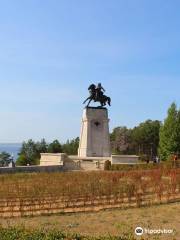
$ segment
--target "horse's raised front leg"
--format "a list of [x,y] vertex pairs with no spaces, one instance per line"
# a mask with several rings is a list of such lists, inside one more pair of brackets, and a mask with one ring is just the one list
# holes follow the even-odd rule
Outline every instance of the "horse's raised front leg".
[[90,99],[90,97],[88,97],[83,103],[83,104],[87,103],[85,102]]
[[89,105],[92,100],[91,97],[86,107],[89,107]]

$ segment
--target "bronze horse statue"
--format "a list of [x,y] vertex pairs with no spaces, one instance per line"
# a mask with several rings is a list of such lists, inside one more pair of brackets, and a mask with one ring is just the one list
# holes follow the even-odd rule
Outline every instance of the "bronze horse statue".
[[101,90],[102,87],[101,86],[101,84],[98,84],[99,87],[100,85],[100,88],[96,87],[96,85],[95,84],[91,84],[88,89],[90,94],[90,96],[82,103],[85,104],[89,99],[89,101],[86,107],[89,107],[89,105],[93,99],[94,102],[100,102],[101,106],[99,107],[103,107],[108,103],[109,106],[111,106],[111,98],[106,96]]

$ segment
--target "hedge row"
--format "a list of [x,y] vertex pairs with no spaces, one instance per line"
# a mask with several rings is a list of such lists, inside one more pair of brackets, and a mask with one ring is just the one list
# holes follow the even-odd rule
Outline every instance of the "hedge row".
[[159,169],[163,169],[180,168],[180,161],[179,161],[175,163],[171,162],[155,163],[151,163],[131,164],[115,164],[111,165],[106,163],[105,168],[105,170],[120,171],[138,170],[146,170]]
[[[85,236],[77,234],[72,234],[64,233],[61,231],[55,229],[51,230],[31,230],[20,227],[12,227],[6,228],[0,227],[0,239],[3,240],[137,240],[133,233],[133,229],[131,233],[124,233],[120,236],[98,236],[100,237]],[[138,239],[139,240],[146,240],[149,238],[139,238]],[[157,236],[155,239],[158,240]]]

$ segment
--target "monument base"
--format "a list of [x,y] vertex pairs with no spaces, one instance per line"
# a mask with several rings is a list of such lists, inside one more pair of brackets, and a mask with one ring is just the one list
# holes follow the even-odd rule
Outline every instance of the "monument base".
[[109,125],[108,112],[106,108],[102,108],[102,107],[98,108],[92,107],[88,107],[84,109],[83,114],[81,128],[80,140],[78,152],[78,156],[81,157],[110,157],[111,153],[110,152],[110,144],[109,129]]
[[97,170],[104,170],[104,165],[107,160],[111,161],[111,164],[138,164],[138,156],[134,155],[113,155],[110,157],[80,157],[76,155],[70,156],[72,155],[69,156],[64,153],[54,153],[56,154],[50,153],[42,153],[41,156],[40,162],[40,166],[53,166],[58,165],[58,166],[62,165],[63,166],[63,170],[67,171],[78,170],[84,170],[88,171]]

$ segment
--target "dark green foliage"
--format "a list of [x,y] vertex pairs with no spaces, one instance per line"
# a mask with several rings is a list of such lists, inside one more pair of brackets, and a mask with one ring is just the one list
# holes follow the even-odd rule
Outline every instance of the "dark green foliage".
[[152,121],[153,120],[148,120],[131,129],[126,128],[128,127],[118,127],[114,129],[110,136],[111,141],[112,151],[115,154],[129,154],[146,155],[149,159],[153,156],[157,155],[157,151],[159,142],[159,135],[160,123],[158,120]]
[[48,148],[48,152],[51,153],[61,153],[62,151],[62,147],[58,140],[54,140],[53,142],[49,144]]
[[151,121],[153,120],[148,120],[140,124],[132,129],[128,129],[127,127],[118,127],[114,129],[110,136],[112,149],[112,153],[117,154],[134,154],[139,155],[141,160],[152,160],[155,156],[160,155],[160,160],[166,160],[170,159],[172,155],[176,154],[179,155],[180,153],[180,110],[177,110],[177,106],[173,102],[168,110],[168,114],[166,119],[165,119],[163,125],[159,120]]
[[128,127],[117,127],[113,129],[113,131],[110,136],[111,143],[112,149],[112,153],[115,154],[127,154],[131,152],[131,138],[132,130],[127,128]]
[[16,165],[19,166],[26,166],[28,164],[27,161],[25,154],[21,153],[20,153],[18,158],[16,162]]
[[16,227],[2,228],[1,226],[0,231],[0,239],[3,240],[61,240],[66,239],[66,235],[60,231],[56,230],[51,230],[47,231],[43,230],[34,230],[26,229],[22,227]]
[[[48,149],[48,145],[45,140],[46,139],[42,139],[41,142],[37,142],[36,145],[36,149],[38,153],[46,153]],[[40,158],[40,155],[39,156]]]
[[[24,157],[26,161],[26,166],[27,164],[31,165],[35,164],[35,160],[38,154],[37,153],[36,145],[34,141],[31,139],[26,143],[27,142],[23,142],[21,150],[20,155],[24,155],[22,156]],[[18,159],[17,162],[18,164]]]
[[79,139],[78,137],[74,139],[73,138],[70,142],[69,139],[64,145],[63,143],[62,148],[63,152],[69,155],[77,155],[79,144]]
[[31,139],[26,142],[23,142],[21,149],[19,153],[19,156],[16,162],[16,165],[24,166],[29,165],[35,165],[39,164],[40,158],[40,153],[61,153],[63,152],[68,154],[69,155],[76,155],[77,153],[78,148],[79,144],[79,138],[75,138],[70,141],[69,140],[64,144],[59,144],[61,143],[57,140],[54,140],[52,143],[48,144],[46,143],[45,139],[43,139],[39,142],[35,142]]
[[11,162],[12,158],[10,154],[6,152],[1,152],[0,155],[0,167],[2,167],[9,166],[7,165]]
[[77,138],[70,140],[66,140],[68,141],[64,144],[60,144],[58,140],[56,140],[49,144],[47,150],[50,153],[58,153],[62,152],[67,154],[69,155],[73,155],[77,154],[77,152],[79,145],[79,139],[77,136]]
[[39,163],[40,155],[40,153],[47,152],[47,145],[45,140],[43,139],[42,138],[41,142],[35,142],[31,139],[26,142],[23,142],[19,155],[19,156],[16,162],[16,165],[35,165]]
[[160,122],[156,120],[155,121],[149,120],[148,120],[139,125],[139,126],[134,128],[132,131],[132,143],[136,154],[145,154],[151,156],[151,157],[157,155],[157,153],[159,142],[159,136]]
[[77,155],[77,153],[79,145],[79,139],[77,136],[77,138],[70,140],[66,140],[68,141],[64,144],[60,144],[58,140],[53,141],[50,145],[49,143],[48,149],[48,152],[51,153],[58,153],[62,152],[67,154],[70,155]]
[[77,234],[67,233],[63,233],[62,231],[54,229],[55,230],[43,230],[45,229],[39,230],[32,230],[26,229],[22,227],[12,227],[6,228],[0,227],[0,239],[3,240],[73,240],[122,240],[136,240],[136,239],[133,235],[133,229],[130,229],[130,231],[124,233],[120,236],[101,236],[97,237],[85,236]]
[[159,153],[161,157],[162,160],[166,160],[173,154],[178,154],[180,151],[180,110],[177,110],[177,107],[175,103],[172,103],[172,104],[168,110],[167,118],[164,121],[160,129],[160,136]]

